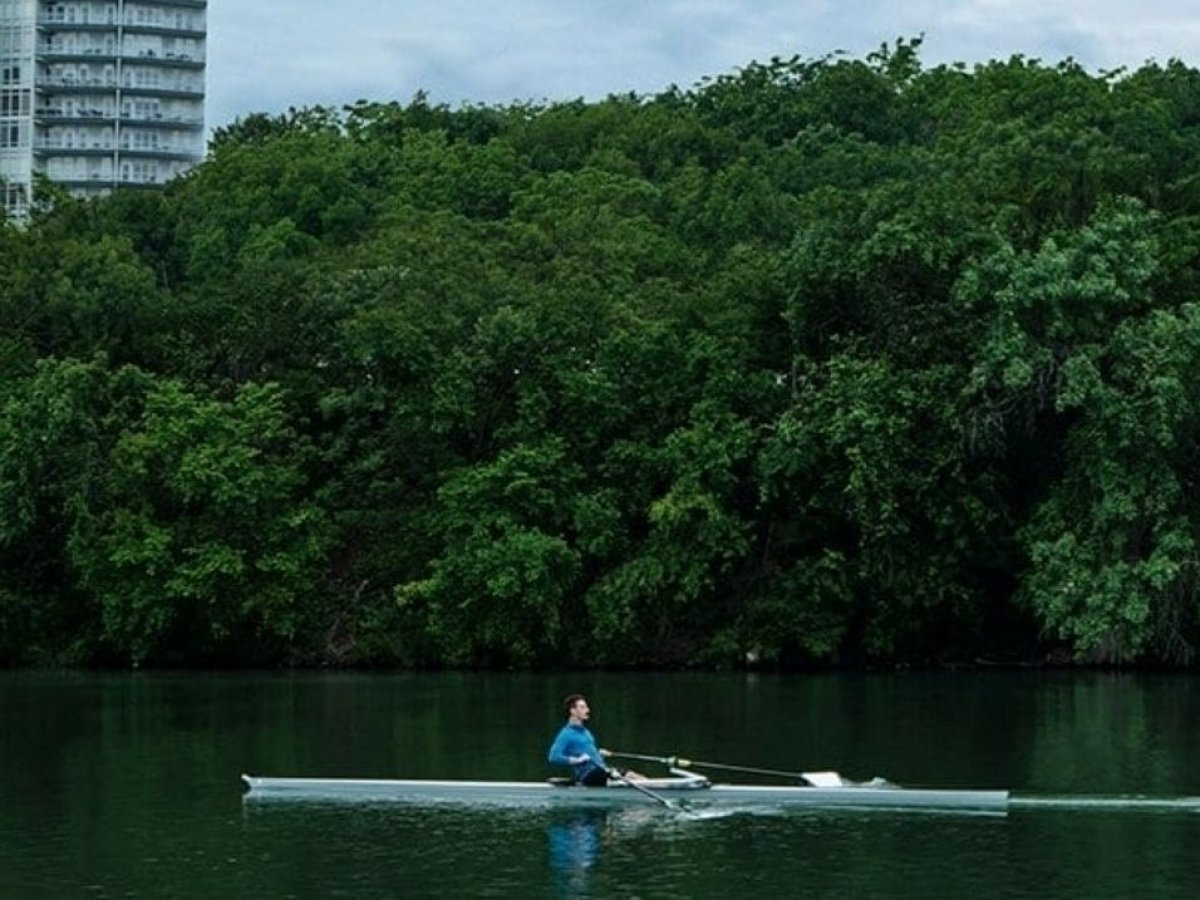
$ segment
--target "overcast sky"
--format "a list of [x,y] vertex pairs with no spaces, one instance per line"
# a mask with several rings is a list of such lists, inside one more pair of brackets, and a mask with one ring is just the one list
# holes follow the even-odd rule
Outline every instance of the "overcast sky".
[[654,93],[672,84],[688,88],[704,76],[730,72],[754,60],[797,54],[810,59],[839,49],[858,57],[900,36],[926,35],[922,55],[926,65],[955,61],[978,62],[1019,53],[1054,63],[1070,55],[1093,71],[1178,58],[1193,66],[1200,62],[1200,3],[1188,0],[669,0],[211,0],[208,9],[208,124],[217,128],[251,112],[284,112],[289,106],[336,105],[362,99],[408,101],[419,88],[427,91],[433,101],[457,106],[464,102],[501,103],[517,100],[597,99],[611,93]]

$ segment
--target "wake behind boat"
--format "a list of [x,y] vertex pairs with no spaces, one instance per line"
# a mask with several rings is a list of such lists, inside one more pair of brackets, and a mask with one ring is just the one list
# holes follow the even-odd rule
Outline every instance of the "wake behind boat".
[[858,784],[823,778],[824,783],[786,786],[714,783],[702,774],[673,767],[671,776],[635,781],[616,780],[603,787],[585,787],[564,779],[530,782],[427,780],[282,778],[241,775],[248,789],[246,800],[302,800],[307,801],[441,803],[545,805],[646,804],[664,800],[692,804],[727,804],[778,807],[927,809],[931,810],[1006,811],[1010,795],[1004,790],[950,790],[905,788],[874,782]]

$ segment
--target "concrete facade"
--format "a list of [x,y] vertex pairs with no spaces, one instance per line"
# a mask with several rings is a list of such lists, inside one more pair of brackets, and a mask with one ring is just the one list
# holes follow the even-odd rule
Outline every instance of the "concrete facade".
[[195,165],[203,156],[207,0],[0,0],[0,200],[10,216],[25,217],[37,172],[80,196],[102,195],[120,187],[157,187]]

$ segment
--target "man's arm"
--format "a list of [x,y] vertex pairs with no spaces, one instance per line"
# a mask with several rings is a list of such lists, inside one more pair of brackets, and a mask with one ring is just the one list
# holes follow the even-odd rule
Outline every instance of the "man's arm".
[[572,766],[586,761],[588,757],[584,754],[576,754],[571,751],[574,751],[572,735],[564,728],[557,736],[548,753],[548,760],[551,764]]

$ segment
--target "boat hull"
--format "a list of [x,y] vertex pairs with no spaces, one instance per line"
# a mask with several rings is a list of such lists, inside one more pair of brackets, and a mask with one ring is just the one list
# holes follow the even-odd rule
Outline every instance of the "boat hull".
[[[605,787],[560,786],[547,782],[512,782],[277,778],[243,775],[248,800],[289,800],[360,802],[451,803],[521,805],[593,805],[653,804],[653,797],[619,782]],[[778,807],[924,809],[992,811],[1006,811],[1009,800],[1008,791],[942,790],[850,785],[838,787],[801,787],[713,784],[702,778],[649,780],[638,784],[660,796],[686,804],[717,804]]]

